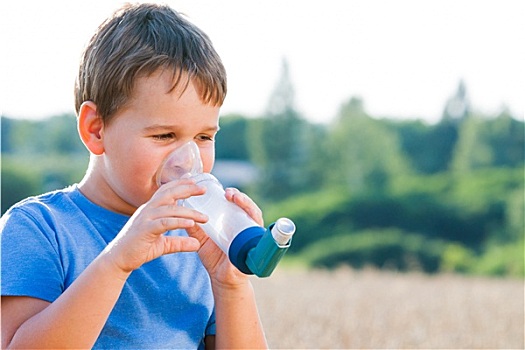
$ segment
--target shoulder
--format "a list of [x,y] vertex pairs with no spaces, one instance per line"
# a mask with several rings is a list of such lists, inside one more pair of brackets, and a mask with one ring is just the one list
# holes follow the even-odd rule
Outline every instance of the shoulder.
[[39,226],[45,223],[51,224],[55,221],[57,216],[61,216],[61,212],[69,211],[72,196],[74,192],[78,190],[75,185],[64,189],[46,193],[38,196],[29,197],[15,204],[2,216],[0,229],[3,231],[9,225],[15,225],[20,222],[31,222]]
[[67,266],[68,258],[61,246],[60,229],[63,225],[65,217],[62,209],[67,201],[68,188],[63,190],[47,193],[42,195],[28,198],[12,206],[2,217],[0,222],[1,248],[1,269],[2,283],[1,288],[3,296],[28,296],[49,301],[53,301],[63,292],[68,274]]
[[51,205],[56,204],[63,200],[63,199],[71,197],[72,194],[79,190],[77,185],[72,185],[62,189],[52,191],[35,196],[28,197],[13,205],[9,210],[19,208],[23,208],[28,206],[41,204],[42,205]]

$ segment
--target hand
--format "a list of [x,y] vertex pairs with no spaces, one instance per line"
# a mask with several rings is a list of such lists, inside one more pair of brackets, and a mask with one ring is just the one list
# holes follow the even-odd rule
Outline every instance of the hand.
[[190,237],[175,237],[163,235],[169,230],[194,227],[196,223],[206,223],[207,216],[195,210],[176,205],[177,201],[192,196],[204,194],[206,189],[196,185],[192,179],[183,179],[178,181],[171,182],[161,186],[149,201],[137,209],[137,210],[116,237],[105,250],[106,255],[110,257],[111,261],[123,271],[128,273],[140,267],[145,263],[165,254],[180,252],[198,251],[200,245],[197,239]]
[[[223,286],[234,286],[237,284],[246,282],[247,276],[238,270],[230,261],[228,257],[209,237],[200,226],[196,224],[192,227],[186,229],[189,235],[197,239],[200,243],[199,255],[202,262],[210,275],[213,283],[217,283]],[[245,194],[234,188],[226,188],[225,193],[226,199],[234,203],[240,207],[260,226],[264,226],[264,223],[261,209],[256,205],[254,201]]]

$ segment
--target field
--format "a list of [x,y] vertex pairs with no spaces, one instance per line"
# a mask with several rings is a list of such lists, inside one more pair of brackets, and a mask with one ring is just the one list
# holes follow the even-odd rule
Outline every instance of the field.
[[270,347],[276,349],[308,348],[415,349],[524,349],[524,280],[469,277],[450,275],[427,275],[415,273],[407,274],[369,270],[356,271],[345,267],[334,271],[309,271],[280,268],[269,279],[252,279],[257,296],[260,313]]

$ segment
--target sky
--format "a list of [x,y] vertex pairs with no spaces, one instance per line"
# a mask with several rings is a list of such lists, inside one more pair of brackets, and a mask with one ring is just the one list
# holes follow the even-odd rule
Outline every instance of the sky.
[[[325,0],[321,1],[305,0],[168,0],[163,2],[182,12],[209,35],[228,72],[228,94],[221,114],[238,113],[250,116],[261,116],[267,108],[269,97],[280,77],[283,58],[288,61],[298,112],[313,122],[327,123],[335,118],[341,105],[354,96],[362,98],[367,113],[380,117],[419,119],[435,122],[441,117],[446,101],[456,90],[460,80],[464,80],[471,105],[480,112],[493,115],[506,107],[517,118],[523,119],[525,90],[525,0]],[[30,0],[5,0],[0,3],[0,83],[0,111],[4,116],[33,119],[74,112],[73,87],[81,51],[99,24],[125,2],[113,0]]]

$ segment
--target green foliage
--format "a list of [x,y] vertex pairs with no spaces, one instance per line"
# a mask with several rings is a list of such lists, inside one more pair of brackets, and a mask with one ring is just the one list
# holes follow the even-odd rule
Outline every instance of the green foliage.
[[494,166],[499,167],[513,167],[524,162],[524,157],[525,145],[523,124],[514,119],[506,113],[502,113],[498,117],[486,120],[481,117],[476,117],[472,116],[466,119],[462,124],[460,128],[460,141],[456,149],[453,161],[454,166],[454,170],[463,172],[475,169]]
[[503,244],[496,244],[488,245],[485,252],[470,266],[468,273],[469,272],[477,274],[503,276],[512,276],[521,278],[525,277],[524,258],[524,250],[525,242],[522,235],[520,240],[514,242]]
[[42,187],[40,178],[35,172],[28,171],[27,167],[7,162],[3,158],[2,162],[1,177],[1,192],[2,196],[1,201],[1,210],[2,214],[13,204],[25,198],[33,195],[37,195]]
[[1,117],[2,132],[2,155],[7,154],[22,156],[27,156],[39,154],[86,154],[85,148],[78,135],[76,125],[76,117],[73,115],[62,115],[47,119],[35,121],[27,120],[13,120],[5,117]]
[[496,118],[485,120],[481,117],[471,115],[464,120],[460,126],[459,133],[459,141],[454,154],[452,170],[459,172],[466,172],[476,169],[487,167],[514,167],[524,163],[525,141],[523,133],[523,124],[512,118],[507,113],[502,113]]
[[458,124],[455,122],[444,120],[436,125],[427,125],[420,121],[387,121],[389,127],[399,135],[399,140],[402,153],[406,156],[410,164],[411,168],[422,174],[435,174],[441,172],[447,171],[455,148],[458,137]]
[[392,181],[397,177],[405,175],[411,172],[409,165],[400,150],[397,135],[383,123],[368,116],[364,110],[361,99],[352,98],[348,103],[342,106],[338,119],[333,127],[330,137],[332,141],[331,153],[335,154],[337,159],[330,168],[332,175],[332,182],[348,188],[355,192],[369,192],[380,193],[388,190]]
[[525,146],[524,123],[513,118],[508,112],[505,111],[495,118],[486,121],[487,129],[487,142],[492,150],[492,166],[501,167],[515,167],[518,165],[523,165],[525,161]]
[[[375,195],[354,195],[339,188],[329,189],[294,197],[268,207],[266,221],[270,222],[281,216],[288,216],[295,221],[298,231],[289,252],[313,265],[334,266],[345,262],[359,267],[370,262],[373,257],[375,267],[380,265],[381,259],[388,259],[396,268],[404,269],[408,255],[425,271],[429,272],[438,270],[468,273],[497,273],[495,267],[480,269],[475,266],[489,266],[488,261],[495,262],[491,248],[504,242],[519,242],[523,234],[523,169],[485,169],[459,178],[453,174],[443,174],[432,176],[412,176],[396,184],[396,190],[389,194]],[[377,239],[367,238],[370,245],[377,245],[377,250],[370,249],[360,253],[354,252],[362,247],[356,243],[344,243],[356,234],[369,231],[378,232],[397,232],[386,239],[384,244],[377,242],[384,239],[385,235],[377,235]],[[509,273],[518,269],[508,261],[502,261],[500,268]],[[316,262],[313,252],[318,249],[331,257],[318,258],[323,262]],[[430,251],[413,242],[433,242],[427,247],[433,247]],[[414,246],[422,250],[419,255],[411,251]],[[435,254],[441,255],[439,259],[435,258]],[[324,246],[328,242],[334,246]]]
[[509,192],[505,202],[505,222],[504,226],[506,234],[506,239],[501,241],[518,241],[523,240],[523,236],[525,231],[525,224],[524,220],[525,212],[525,196],[523,187]]
[[13,204],[26,197],[61,188],[81,180],[87,166],[88,153],[79,138],[76,127],[76,119],[74,115],[61,115],[49,119],[33,121],[29,120],[15,120],[1,116],[1,130],[2,162],[1,177],[2,203],[1,208],[2,214]]
[[345,211],[349,200],[347,195],[344,191],[328,190],[293,197],[284,201],[271,205],[265,207],[265,222],[271,222],[282,216],[292,218],[297,226],[297,231],[300,232],[290,249],[291,253],[297,252],[306,246],[322,238],[330,236],[346,234],[351,229],[352,225],[350,218]]
[[438,272],[445,244],[438,240],[426,239],[420,235],[408,233],[395,229],[377,230],[368,230],[322,239],[308,246],[305,250],[301,252],[300,257],[314,267],[327,267],[332,268],[342,264],[347,264],[359,268],[370,266],[404,271],[411,270],[419,270],[427,272]]
[[216,158],[219,159],[244,160],[249,160],[249,156],[247,136],[247,130],[249,123],[247,119],[240,115],[233,114],[231,115],[221,116],[220,121],[220,130],[217,134],[216,139]]
[[524,242],[523,237],[515,242],[504,244],[489,244],[481,254],[477,255],[471,250],[464,246],[454,244],[448,245],[443,254],[441,270],[449,272],[455,272],[476,274],[498,276],[510,276],[523,278],[525,276],[524,259]]
[[302,191],[309,183],[309,174],[304,172],[310,151],[309,146],[308,124],[299,114],[295,108],[294,101],[294,93],[289,74],[287,62],[284,60],[281,78],[269,100],[266,117],[254,124],[249,130],[249,147],[251,158],[262,171],[259,182],[256,187],[255,192],[259,198],[273,200],[282,198]]
[[33,156],[19,157],[3,155],[2,158],[1,181],[2,201],[1,206],[2,214],[12,205],[28,196],[37,195],[45,192],[63,188],[73,183],[80,181],[87,167],[88,159],[87,155],[61,155],[54,154],[46,156]]
[[453,171],[460,172],[467,172],[473,169],[479,168],[491,163],[492,161],[492,154],[491,149],[487,143],[484,140],[481,128],[483,127],[483,122],[478,118],[470,117],[463,121],[459,131],[459,141],[456,147],[451,167]]
[[476,260],[475,254],[471,250],[460,244],[453,243],[447,246],[442,254],[441,270],[447,272],[458,272],[465,273],[470,271],[475,264]]

